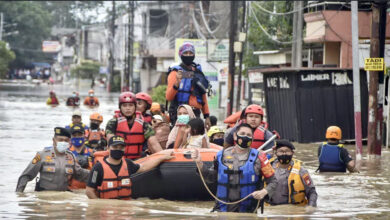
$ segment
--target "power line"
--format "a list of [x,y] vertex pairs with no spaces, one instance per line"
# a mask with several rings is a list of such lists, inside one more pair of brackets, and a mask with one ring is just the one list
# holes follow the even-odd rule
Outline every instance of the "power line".
[[254,2],[255,7],[256,6],[261,10],[267,13],[274,15],[287,15],[295,13],[303,10],[307,8],[308,8],[308,6],[304,7],[301,9],[293,11],[286,12],[280,13],[282,12],[273,12],[266,9],[261,6],[256,2]]

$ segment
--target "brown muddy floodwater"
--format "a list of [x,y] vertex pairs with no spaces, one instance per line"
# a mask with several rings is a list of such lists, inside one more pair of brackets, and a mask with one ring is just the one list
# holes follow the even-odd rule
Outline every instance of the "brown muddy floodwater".
[[[53,130],[54,126],[63,126],[70,122],[72,109],[64,105],[66,97],[70,95],[72,91],[71,86],[54,86],[62,104],[55,108],[49,107],[45,104],[49,90],[48,85],[12,85],[2,83],[0,87],[0,177],[0,218],[11,219],[122,219],[146,218],[167,219],[206,219],[210,218],[229,219],[252,219],[263,217],[271,219],[390,219],[390,152],[384,148],[381,158],[373,162],[368,162],[364,156],[359,174],[315,174],[318,164],[316,157],[317,144],[297,144],[296,158],[304,161],[304,167],[308,169],[311,175],[319,196],[317,208],[311,211],[304,208],[287,205],[270,207],[266,205],[264,214],[238,214],[226,213],[222,214],[210,213],[214,202],[179,202],[175,201],[140,199],[129,201],[97,200],[88,200],[83,190],[75,192],[34,192],[35,182],[31,181],[27,186],[24,193],[15,193],[16,184],[19,176],[37,152],[52,143]],[[98,110],[104,117],[103,127],[112,116],[113,111],[117,108],[117,94],[107,95],[100,88],[95,92],[101,101],[101,105]],[[88,116],[93,111],[82,106],[83,122],[89,123]],[[82,99],[87,95],[87,89],[80,91]],[[354,155],[354,146],[347,146],[348,150]]]

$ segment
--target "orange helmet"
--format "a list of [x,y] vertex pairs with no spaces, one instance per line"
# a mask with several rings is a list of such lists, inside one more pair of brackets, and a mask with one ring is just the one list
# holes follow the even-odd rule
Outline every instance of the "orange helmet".
[[342,132],[340,128],[337,126],[331,126],[327,128],[326,135],[326,139],[334,139],[341,140],[342,136]]
[[103,116],[96,112],[90,115],[90,120],[96,120],[102,122],[103,120]]
[[94,90],[92,89],[88,91],[88,94],[94,93]]
[[264,116],[264,112],[262,108],[261,107],[261,106],[255,104],[251,104],[253,105],[249,105],[246,109],[245,111],[245,115],[246,115],[250,113],[258,114]]
[[161,111],[161,107],[159,103],[155,102],[154,101],[151,105],[150,111],[152,112]]
[[144,100],[145,101],[150,105],[152,105],[152,99],[150,95],[146,93],[141,92],[136,94],[136,99]]

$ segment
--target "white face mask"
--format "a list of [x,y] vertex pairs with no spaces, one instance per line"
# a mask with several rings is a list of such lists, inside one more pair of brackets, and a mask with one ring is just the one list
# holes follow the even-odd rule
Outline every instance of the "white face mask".
[[57,142],[56,149],[57,147],[58,152],[63,153],[68,149],[69,145],[69,143],[67,142]]

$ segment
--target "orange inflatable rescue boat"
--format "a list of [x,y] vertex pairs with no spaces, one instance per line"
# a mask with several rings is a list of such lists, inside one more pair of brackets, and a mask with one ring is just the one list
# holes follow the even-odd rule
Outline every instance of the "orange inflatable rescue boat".
[[[156,199],[161,198],[169,200],[192,201],[203,200],[213,200],[205,188],[199,176],[195,162],[191,158],[192,149],[174,149],[174,154],[175,158],[162,163],[157,167],[147,172],[138,173],[131,175],[132,183],[132,198],[149,197],[147,198]],[[214,160],[218,151],[222,150],[222,147],[214,144],[210,144],[210,148],[199,148],[202,160],[209,168]],[[101,160],[108,155],[108,151],[99,151],[94,154],[96,162],[97,161]],[[157,153],[152,155],[135,160],[135,163],[141,164],[145,161],[154,159],[159,154]],[[216,184],[208,184],[209,187],[214,194],[216,191]]]

